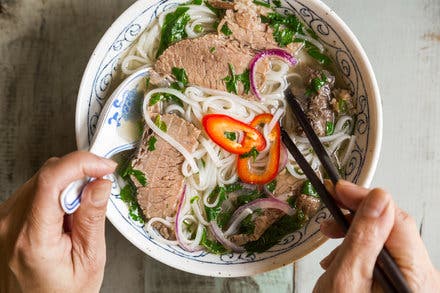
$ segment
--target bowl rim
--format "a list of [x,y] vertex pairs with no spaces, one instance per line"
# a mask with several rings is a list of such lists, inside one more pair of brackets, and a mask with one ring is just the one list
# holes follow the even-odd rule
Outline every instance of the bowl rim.
[[[333,22],[339,26],[339,29],[345,33],[354,50],[358,55],[357,62],[359,66],[365,68],[364,81],[365,85],[370,87],[368,98],[369,107],[370,111],[369,152],[363,166],[364,170],[363,174],[359,177],[358,184],[365,187],[369,187],[378,164],[380,152],[382,145],[383,123],[381,98],[377,81],[370,62],[365,52],[358,39],[342,19],[330,8],[326,4],[319,0],[308,0],[308,2],[314,5],[326,14],[325,18],[333,18]],[[125,10],[110,26],[102,36],[90,57],[82,77],[77,97],[75,115],[75,130],[77,149],[86,149],[88,145],[88,141],[87,136],[83,133],[86,128],[84,124],[85,119],[80,120],[86,114],[81,111],[85,99],[80,98],[84,96],[90,82],[87,78],[95,68],[95,56],[107,46],[109,37],[115,32],[134,11],[139,11],[144,7],[145,1],[136,1]],[[212,273],[203,266],[199,269],[194,268],[189,270],[185,262],[169,262],[164,258],[151,253],[147,253],[146,249],[140,246],[131,233],[125,233],[117,223],[116,219],[109,216],[109,211],[106,216],[116,229],[136,247],[149,256],[167,265],[183,271],[207,276],[226,277],[237,277],[250,275],[246,270],[241,271],[234,270],[233,274],[222,274]],[[257,269],[252,270],[251,275],[265,272],[284,266],[297,261],[314,251],[328,240],[319,230],[317,233],[309,238],[309,246],[303,249],[302,252],[286,262],[265,262],[265,266],[257,266]],[[245,264],[236,264],[236,266],[247,265]]]

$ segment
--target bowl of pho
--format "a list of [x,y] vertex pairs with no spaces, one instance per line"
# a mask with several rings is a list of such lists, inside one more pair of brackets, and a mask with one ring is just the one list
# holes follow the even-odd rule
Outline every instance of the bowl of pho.
[[370,63],[356,37],[336,14],[320,1],[246,0],[223,1],[219,0],[141,0],[136,2],[115,21],[99,42],[86,68],[79,91],[76,112],[76,131],[78,147],[86,150],[93,138],[100,113],[107,99],[124,80],[143,69],[144,74],[138,87],[126,90],[113,105],[115,113],[108,123],[115,123],[115,135],[128,132],[121,125],[130,124],[140,141],[135,148],[115,158],[119,163],[118,171],[112,176],[113,184],[107,212],[108,219],[132,243],[151,257],[180,270],[202,275],[226,277],[248,276],[278,268],[309,254],[326,240],[319,231],[319,223],[331,217],[318,195],[280,139],[280,126],[287,131],[318,176],[324,180],[326,176],[319,161],[285,101],[284,92],[290,89],[295,95],[342,177],[365,186],[369,185],[375,170],[381,145],[382,121],[379,91]]

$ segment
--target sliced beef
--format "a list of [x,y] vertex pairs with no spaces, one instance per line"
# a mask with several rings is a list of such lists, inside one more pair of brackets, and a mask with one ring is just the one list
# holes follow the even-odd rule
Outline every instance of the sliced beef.
[[[236,74],[241,74],[248,68],[249,63],[253,56],[253,52],[248,48],[241,47],[237,41],[231,41],[224,36],[212,34],[208,34],[199,38],[183,40],[167,48],[157,61],[155,65],[155,71],[163,76],[170,75],[173,67],[185,68],[189,83],[205,87],[226,91],[225,83],[223,79],[231,74],[228,64],[232,64]],[[242,95],[244,91],[241,81],[239,83],[238,94]]]
[[[243,245],[249,242],[254,241],[260,238],[265,231],[274,223],[281,218],[285,214],[281,211],[276,209],[267,209],[262,212],[262,214],[255,217],[255,228],[253,234],[237,234],[230,236],[230,240],[239,245]],[[274,191],[274,195],[279,199],[285,202],[289,197],[297,195],[302,185],[302,180],[298,180],[285,170],[276,177],[277,182],[276,187]]]
[[[147,184],[145,187],[139,184],[134,177],[132,178],[136,185],[138,193],[138,202],[147,218],[158,217],[164,218],[174,216],[177,210],[178,201],[183,189],[184,177],[181,170],[184,158],[177,150],[165,141],[156,135],[157,140],[155,144],[155,150],[151,151],[148,150],[148,141],[153,134],[149,135],[145,133],[140,146],[138,152],[132,162],[133,168],[142,171],[145,175],[147,179]],[[200,130],[190,123],[174,114],[166,114],[161,116],[161,120],[167,125],[167,133],[172,137],[190,152],[194,152],[198,145],[197,139],[200,134]]]
[[334,122],[334,112],[331,107],[330,103],[331,99],[331,89],[334,83],[334,77],[324,70],[323,72],[315,72],[311,74],[309,85],[315,77],[321,78],[321,75],[324,74],[327,78],[327,80],[323,86],[319,89],[317,94],[311,97],[309,101],[308,108],[306,112],[308,118],[314,130],[318,136],[326,136],[326,126],[327,122]]
[[319,209],[321,205],[321,203],[320,199],[316,197],[303,194],[300,194],[296,200],[296,208],[302,210],[305,215],[309,218],[313,217]]
[[220,9],[233,9],[235,4],[233,1],[214,0],[208,0],[208,2],[212,7]]
[[[254,4],[252,0],[235,0],[233,9],[228,9],[218,27],[219,33],[224,24],[226,24],[232,33],[229,38],[239,41],[244,46],[248,46],[256,50],[262,50],[274,48],[278,48],[278,45],[273,36],[273,29],[261,21],[261,15],[266,15],[270,10],[269,8],[259,5]],[[301,43],[293,43],[284,48],[284,49],[294,54],[304,45]]]
[[282,170],[276,178],[276,187],[274,191],[274,195],[279,199],[283,201],[285,201],[292,196],[297,196],[300,190],[303,183],[303,180],[297,178],[291,175],[287,170]]
[[275,209],[265,209],[260,216],[255,217],[255,228],[253,234],[236,234],[229,237],[229,240],[240,246],[252,241],[259,239],[267,229],[269,227],[284,215],[282,211]]

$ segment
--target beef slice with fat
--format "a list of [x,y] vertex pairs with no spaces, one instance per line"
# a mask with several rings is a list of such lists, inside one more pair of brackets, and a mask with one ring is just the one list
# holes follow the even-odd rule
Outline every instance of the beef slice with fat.
[[[143,172],[147,179],[147,186],[143,186],[133,178],[138,191],[137,200],[147,219],[154,217],[173,217],[176,213],[179,200],[183,190],[184,181],[184,177],[181,170],[184,159],[183,155],[167,142],[153,133],[149,134],[145,133],[140,146],[136,155],[132,162],[132,167]],[[191,153],[195,151],[198,145],[198,138],[201,132],[194,125],[174,114],[161,115],[161,119],[167,126],[167,134],[172,137]],[[148,150],[148,141],[152,136],[156,137],[155,149],[151,151]]]

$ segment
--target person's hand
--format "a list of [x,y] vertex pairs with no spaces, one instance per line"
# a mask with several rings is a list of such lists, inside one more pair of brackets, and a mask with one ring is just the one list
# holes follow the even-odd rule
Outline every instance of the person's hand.
[[71,182],[86,176],[100,178],[105,175],[113,172],[117,164],[113,161],[101,158],[86,152],[74,152],[63,157],[49,159],[36,174],[15,192],[7,201],[0,205],[0,292],[11,292],[17,284],[23,292],[98,292],[102,282],[106,255],[104,231],[106,206],[110,191],[111,184],[108,180],[98,179],[88,184],[82,194],[81,207],[72,215],[67,217],[61,207],[59,200],[60,192]]
[[[371,190],[359,187],[346,181],[339,181],[332,193],[342,207],[356,211],[348,232],[342,244],[321,261],[321,265],[325,272],[319,279],[314,288],[314,292],[377,292],[381,290],[378,283],[373,282],[373,270],[378,255],[384,244],[401,269],[410,287],[416,292],[440,292],[440,275],[431,262],[423,242],[419,235],[415,222],[411,217],[395,205],[390,195],[381,189],[375,189]],[[333,219],[321,224],[321,230],[328,238],[339,238],[345,235]]]

